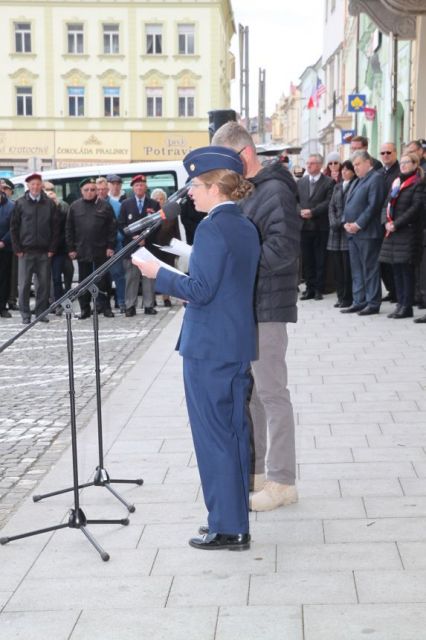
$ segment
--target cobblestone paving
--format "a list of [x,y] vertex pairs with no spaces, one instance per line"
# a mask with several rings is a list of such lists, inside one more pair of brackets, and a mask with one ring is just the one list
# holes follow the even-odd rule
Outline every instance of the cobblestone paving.
[[[32,491],[39,481],[70,443],[69,424],[69,398],[66,335],[66,319],[51,315],[49,324],[37,324],[0,355],[0,529],[28,492]],[[175,306],[170,309],[159,306],[157,316],[145,316],[139,308],[137,317],[127,318],[117,313],[112,320],[100,316],[100,356],[102,391],[103,399],[112,390],[179,308]],[[77,427],[82,429],[86,425],[96,408],[93,332],[91,320],[82,322],[75,320],[72,324],[73,331]],[[19,312],[13,312],[13,318],[0,320],[0,345],[23,329]]]

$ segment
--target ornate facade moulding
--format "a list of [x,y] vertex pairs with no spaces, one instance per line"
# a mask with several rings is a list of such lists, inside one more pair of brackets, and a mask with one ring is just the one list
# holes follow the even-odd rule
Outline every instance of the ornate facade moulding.
[[365,13],[376,23],[380,30],[387,34],[392,33],[405,40],[411,40],[416,38],[416,16],[421,15],[426,13],[426,0],[349,0],[349,13],[353,16],[357,16],[361,13]]

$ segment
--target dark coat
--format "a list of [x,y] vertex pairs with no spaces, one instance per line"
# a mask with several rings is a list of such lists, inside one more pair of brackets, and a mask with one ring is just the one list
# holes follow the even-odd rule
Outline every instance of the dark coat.
[[[178,220],[168,220],[164,221],[156,234],[155,243],[159,245],[169,245],[173,238],[181,239],[180,234]],[[152,252],[156,257],[170,266],[174,266],[176,258],[174,254],[162,251],[156,247],[152,247]]]
[[298,181],[297,186],[299,195],[300,209],[310,209],[313,217],[303,221],[302,231],[327,231],[329,227],[328,211],[330,202],[335,184],[334,180],[322,174],[315,184],[312,194],[309,194],[310,186],[310,177],[307,173],[303,178]]
[[[142,211],[140,214],[139,211],[135,195],[127,198],[122,202],[120,212],[118,219],[118,226],[121,232],[127,226],[144,218],[151,213],[159,211],[160,207],[159,203],[155,200],[145,196]],[[146,242],[145,245],[149,250],[152,242],[156,241],[156,233],[153,233],[150,237],[150,242]],[[127,245],[133,238],[123,233],[124,238],[123,245]]]
[[256,226],[261,240],[261,254],[257,279],[255,303],[257,322],[297,322],[297,290],[299,267],[300,239],[301,220],[297,207],[297,186],[289,171],[280,163],[275,163],[261,169],[251,180],[255,188],[252,194],[239,203],[245,214]]
[[383,263],[398,264],[404,263],[417,264],[420,262],[422,254],[422,225],[425,214],[424,203],[426,184],[424,178],[421,182],[411,185],[405,189],[401,190],[394,207],[393,215],[393,219],[396,231],[384,238],[379,259]]
[[10,227],[13,249],[15,253],[46,253],[50,252],[55,253],[58,242],[59,234],[59,222],[56,204],[47,196],[42,191],[38,202],[31,199],[28,190],[22,197],[16,200],[14,209],[12,214]]
[[384,186],[384,197],[386,201],[390,191],[393,182],[400,172],[400,167],[398,159],[387,171],[384,166],[377,172],[383,176]]
[[98,258],[105,258],[107,249],[114,249],[116,240],[116,221],[113,209],[105,200],[99,199],[88,201],[81,198],[72,203],[67,216],[65,233],[68,252],[77,252],[77,260],[90,262]]
[[335,185],[329,207],[329,222],[330,228],[327,249],[331,251],[348,251],[347,235],[343,227],[342,219],[343,211],[347,193],[355,177],[346,185],[345,192],[343,180]]
[[361,229],[356,234],[358,239],[378,239],[383,237],[383,229],[381,223],[381,214],[383,199],[383,190],[384,192],[383,177],[376,171],[372,168],[362,179],[358,178],[352,183],[347,195],[344,208],[343,217],[345,222],[357,223]]
[[180,218],[185,231],[187,245],[193,245],[195,232],[198,225],[206,215],[206,213],[197,211],[191,198],[187,195],[182,201],[180,205],[181,209]]
[[0,251],[11,251],[12,249],[10,230],[10,226],[11,218],[14,207],[14,202],[4,197],[4,203],[0,205],[0,239],[6,246]]

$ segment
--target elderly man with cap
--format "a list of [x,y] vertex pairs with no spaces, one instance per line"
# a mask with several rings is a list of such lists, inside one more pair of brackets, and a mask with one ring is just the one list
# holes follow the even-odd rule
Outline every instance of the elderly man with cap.
[[[71,204],[66,221],[66,241],[70,259],[78,261],[79,282],[82,281],[114,254],[114,248],[116,240],[116,222],[113,209],[106,201],[97,197],[96,178],[86,178],[80,182],[80,186],[82,197]],[[108,292],[110,288],[109,273],[97,281],[99,292],[97,300],[97,311],[106,317],[110,318],[114,316],[110,306]],[[80,319],[84,320],[90,317],[91,313],[90,305],[91,295],[88,291],[79,297],[81,311]]]
[[[147,186],[145,175],[136,175],[131,181],[131,186],[133,190],[133,196],[127,198],[122,204],[118,223],[121,230],[125,227],[159,210],[160,206],[158,202],[146,196]],[[130,317],[135,316],[136,312],[138,293],[141,276],[140,271],[132,263],[130,257],[124,259],[124,266],[126,274],[126,279],[125,302],[126,307],[125,316]],[[155,304],[155,279],[144,277],[142,279],[142,289],[144,312],[148,315],[154,315],[158,312],[154,309]],[[123,241],[124,245],[128,244],[132,239],[126,236]],[[149,250],[150,242],[146,242],[145,245]],[[152,242],[156,234],[154,233],[150,239]]]
[[109,191],[109,195],[110,199],[119,202],[117,203],[122,203],[126,199],[126,195],[122,189],[122,185],[123,181],[121,177],[115,174],[108,174],[106,178],[108,183]]
[[197,210],[209,212],[207,216],[197,227],[189,266],[190,276],[175,274],[153,262],[138,263],[143,274],[156,279],[159,291],[188,301],[178,345],[183,361],[186,400],[205,502],[208,512],[208,524],[199,530],[201,537],[192,538],[189,543],[193,548],[211,550],[219,549],[244,550],[250,547],[248,512],[250,454],[249,449],[249,432],[245,407],[248,393],[250,361],[256,358],[256,333],[254,313],[254,287],[260,253],[259,238],[255,227],[234,202],[241,199],[253,188],[243,178],[243,163],[235,151],[219,146],[209,146],[192,151],[183,160],[191,180],[190,195],[193,199]]
[[[56,251],[59,235],[59,221],[56,204],[42,191],[42,176],[35,173],[26,178],[28,189],[24,195],[16,201],[14,210],[12,214],[10,231],[12,240],[13,249],[18,258],[18,273],[19,307],[24,325],[30,323],[30,291],[33,274],[37,276],[35,312],[36,318],[49,307],[51,272],[50,259]],[[44,316],[43,321],[48,323],[48,318]]]
[[[10,233],[10,224],[12,212],[14,208],[14,203],[9,199],[5,188],[6,184],[6,179],[0,180],[0,318],[12,318],[10,312],[6,309],[6,305],[9,299],[11,279],[12,261],[13,256]],[[8,179],[7,181],[14,186]]]

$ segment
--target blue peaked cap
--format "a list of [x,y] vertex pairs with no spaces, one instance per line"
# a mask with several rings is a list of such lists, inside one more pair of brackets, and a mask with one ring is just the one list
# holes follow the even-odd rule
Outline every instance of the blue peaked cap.
[[190,178],[196,177],[210,171],[220,169],[226,169],[231,170],[243,176],[244,165],[238,153],[229,148],[221,146],[207,146],[193,150],[183,158],[183,162],[186,170]]

